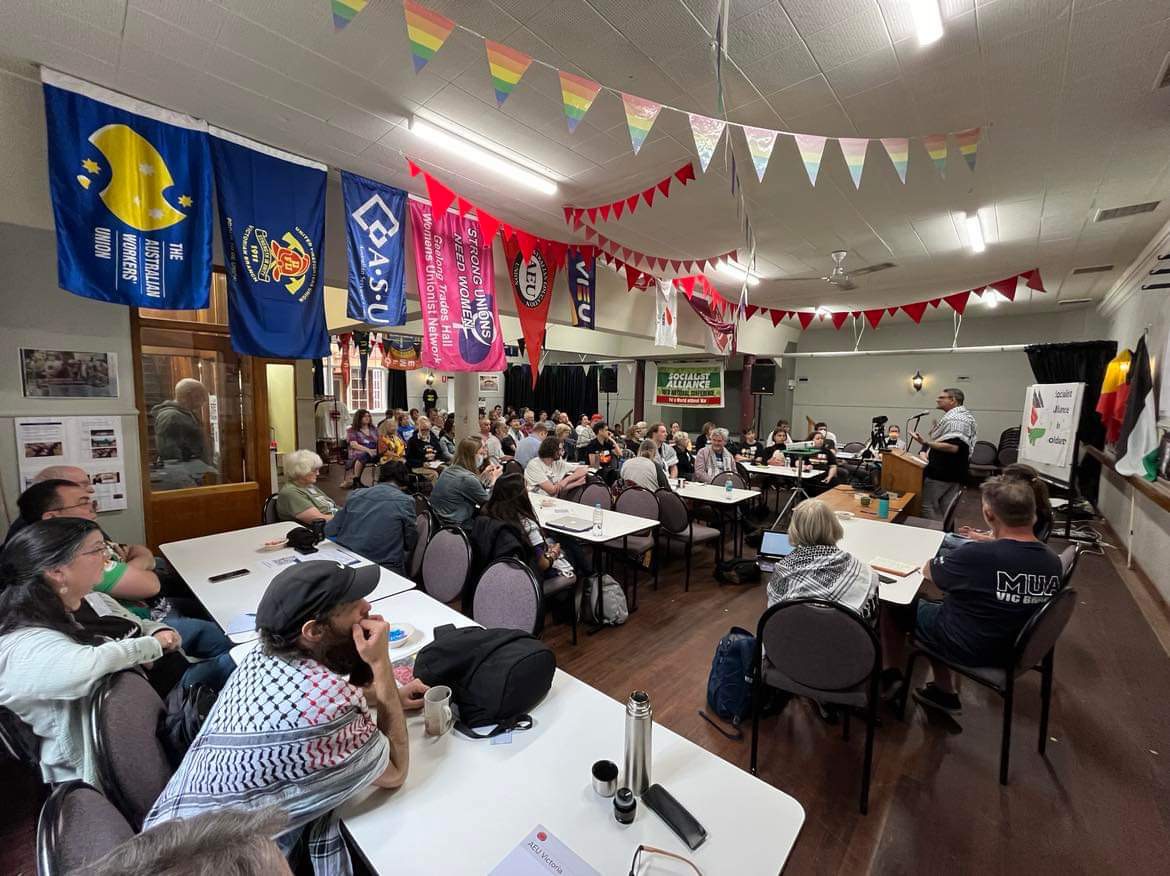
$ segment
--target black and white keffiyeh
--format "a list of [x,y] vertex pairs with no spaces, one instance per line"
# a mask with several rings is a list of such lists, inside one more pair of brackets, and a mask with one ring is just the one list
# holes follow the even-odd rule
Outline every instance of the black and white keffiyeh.
[[976,422],[972,413],[964,405],[958,405],[945,413],[930,431],[929,436],[931,440],[944,441],[954,438],[958,438],[970,448],[974,447],[976,440]]
[[835,546],[814,545],[810,546],[801,545],[777,562],[768,586],[768,606],[787,599],[816,598],[838,603],[856,611],[866,620],[872,623],[876,617],[878,598],[878,576],[870,567],[851,554]]

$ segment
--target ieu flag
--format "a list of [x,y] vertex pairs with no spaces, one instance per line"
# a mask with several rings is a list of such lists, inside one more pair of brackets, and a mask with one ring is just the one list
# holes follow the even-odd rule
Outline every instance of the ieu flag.
[[404,285],[405,192],[346,171],[341,171],[344,210],[346,215],[348,263],[348,285],[347,316],[369,324],[385,326],[402,326],[406,320]]
[[581,251],[569,248],[566,273],[570,295],[572,324],[577,327],[595,329],[595,324],[596,257],[591,255],[587,258]]
[[46,111],[50,188],[56,230],[59,286],[73,294],[107,302],[163,309],[195,309],[208,307],[211,276],[212,187],[207,124],[42,67],[43,91]]
[[281,358],[321,358],[330,354],[325,318],[322,270],[325,218],[326,166],[212,127],[210,139],[227,272],[230,332],[233,349],[242,354]]

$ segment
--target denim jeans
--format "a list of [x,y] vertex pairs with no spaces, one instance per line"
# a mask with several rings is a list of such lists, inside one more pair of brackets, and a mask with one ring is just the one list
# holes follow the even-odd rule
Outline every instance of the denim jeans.
[[185,654],[199,661],[192,664],[182,677],[183,687],[189,687],[197,683],[203,683],[218,691],[224,686],[235,665],[229,653],[232,643],[214,622],[185,617],[172,612],[164,619],[165,623],[176,631],[182,639],[182,648]]

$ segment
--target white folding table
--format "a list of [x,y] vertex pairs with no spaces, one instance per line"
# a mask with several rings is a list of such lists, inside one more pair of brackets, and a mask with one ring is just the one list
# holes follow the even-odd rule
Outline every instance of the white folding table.
[[840,521],[845,533],[838,546],[869,564],[876,556],[915,565],[918,570],[900,578],[886,572],[879,573],[895,580],[891,583],[881,582],[878,595],[885,602],[902,605],[909,604],[920,588],[923,578],[920,570],[923,564],[936,554],[945,534],[941,531],[854,517]]
[[[775,874],[781,871],[804,821],[804,812],[797,800],[660,725],[652,726],[651,780],[668,789],[708,831],[708,840],[692,853],[655,814],[639,804],[634,823],[624,827],[613,818],[612,800],[598,796],[591,787],[590,765],[601,758],[623,763],[624,705],[558,669],[548,696],[532,711],[533,729],[514,732],[506,743],[469,739],[454,731],[436,739],[425,735],[421,714],[409,713],[410,769],[405,785],[394,792],[371,788],[342,808],[343,823],[374,872],[410,874],[485,874],[540,823],[602,874],[626,873],[637,845],[644,843],[676,852],[695,862],[704,873]],[[470,620],[418,591],[391,596],[379,608],[389,621],[410,623],[430,637],[434,625],[471,625]]]
[[733,532],[733,554],[738,558],[742,552],[742,533],[734,507],[759,496],[760,490],[733,488],[729,494],[725,486],[717,483],[705,483],[682,481],[680,485],[672,488],[681,497],[696,502],[700,502],[714,506],[722,519],[724,508],[731,509]]
[[[263,549],[263,543],[284,537],[297,523],[282,522],[169,543],[160,546],[163,555],[185,581],[212,617],[235,643],[245,642],[256,638],[254,630],[230,632],[230,628],[246,613],[255,611],[268,585],[284,566],[277,566],[274,562],[300,556],[289,547],[271,551]],[[369,598],[371,602],[416,587],[413,581],[382,567],[379,584]],[[334,547],[358,558],[355,566],[371,565],[371,561],[328,540],[319,545],[320,554],[303,555],[306,560],[331,558]],[[246,570],[246,574],[217,582],[209,578],[237,570]]]

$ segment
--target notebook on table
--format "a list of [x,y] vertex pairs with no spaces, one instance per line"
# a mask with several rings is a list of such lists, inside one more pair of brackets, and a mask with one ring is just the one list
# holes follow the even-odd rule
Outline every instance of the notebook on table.
[[914,564],[879,556],[870,560],[869,564],[873,569],[900,577],[904,577],[918,570],[920,566]]

